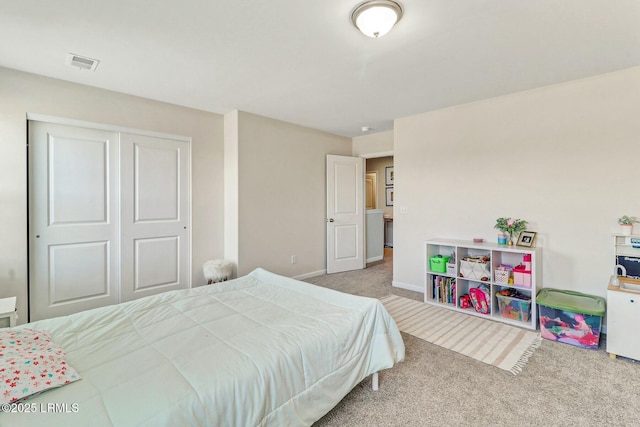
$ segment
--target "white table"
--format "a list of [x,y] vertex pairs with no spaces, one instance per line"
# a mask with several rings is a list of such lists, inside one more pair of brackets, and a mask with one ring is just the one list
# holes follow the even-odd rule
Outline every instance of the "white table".
[[0,320],[7,318],[9,319],[9,327],[13,327],[16,326],[16,321],[17,317],[16,312],[16,297],[10,297],[8,298],[0,299]]
[[[620,286],[615,286],[610,283],[607,290],[607,330],[606,349],[612,359],[621,356],[637,360],[640,360],[640,343],[637,338],[640,333],[640,291],[628,290]],[[633,279],[620,277],[620,281],[629,282],[638,285],[639,281]]]

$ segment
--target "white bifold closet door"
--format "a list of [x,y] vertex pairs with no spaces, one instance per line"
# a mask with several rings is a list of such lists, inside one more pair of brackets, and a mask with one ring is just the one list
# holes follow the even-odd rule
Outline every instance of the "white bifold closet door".
[[189,287],[189,142],[34,121],[29,121],[29,308],[31,321],[64,315],[170,290]]

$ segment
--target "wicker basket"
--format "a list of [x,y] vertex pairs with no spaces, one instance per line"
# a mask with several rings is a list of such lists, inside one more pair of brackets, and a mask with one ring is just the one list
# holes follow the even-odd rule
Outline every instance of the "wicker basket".
[[508,270],[495,270],[494,275],[495,275],[495,279],[494,279],[496,283],[504,284],[508,284],[509,283],[510,273],[512,273]]
[[485,261],[478,261],[471,259],[465,260],[460,260],[460,271],[459,269],[460,276],[469,279],[486,281],[490,280],[491,275],[490,270],[489,262]]

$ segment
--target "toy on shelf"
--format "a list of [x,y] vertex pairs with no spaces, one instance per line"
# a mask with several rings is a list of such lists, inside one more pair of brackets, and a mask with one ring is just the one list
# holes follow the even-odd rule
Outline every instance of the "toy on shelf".
[[498,303],[498,308],[501,315],[506,318],[524,322],[528,321],[530,317],[531,297],[513,288],[504,288],[495,295]]
[[460,308],[464,309],[468,309],[472,307],[471,299],[469,294],[465,294],[460,297],[459,306]]
[[490,306],[489,289],[487,285],[481,285],[476,288],[469,289],[469,294],[474,308],[476,312],[483,314],[488,314],[491,310]]

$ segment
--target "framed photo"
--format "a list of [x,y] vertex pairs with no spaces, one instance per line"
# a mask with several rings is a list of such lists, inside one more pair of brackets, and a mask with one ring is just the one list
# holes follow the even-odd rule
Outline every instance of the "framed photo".
[[387,187],[386,190],[386,206],[393,206],[394,196],[394,188],[392,187]]
[[519,234],[518,240],[516,244],[517,246],[526,247],[530,247],[528,248],[534,247],[536,235],[536,232],[524,231]]
[[394,167],[392,166],[389,166],[385,167],[385,182],[386,186],[390,186],[394,185]]

